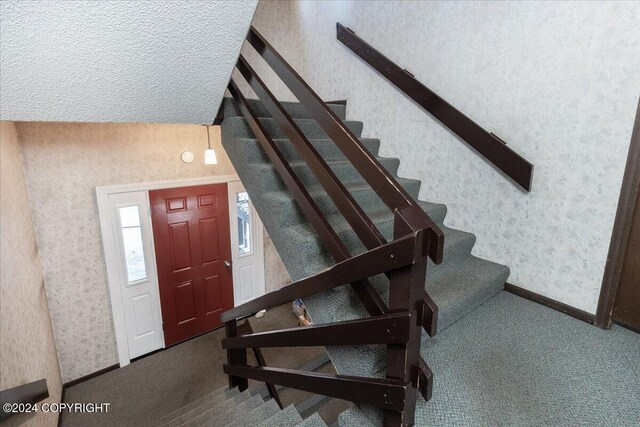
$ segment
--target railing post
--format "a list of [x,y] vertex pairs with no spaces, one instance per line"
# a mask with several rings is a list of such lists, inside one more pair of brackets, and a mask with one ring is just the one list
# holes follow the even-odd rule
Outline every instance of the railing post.
[[[415,411],[417,395],[417,383],[419,370],[422,323],[421,315],[425,292],[425,284],[427,260],[426,254],[428,250],[426,241],[427,233],[420,233],[416,243],[416,262],[412,265],[392,271],[390,277],[389,313],[402,311],[411,313],[413,319],[409,327],[409,342],[404,345],[387,345],[387,363],[386,378],[404,382],[408,386],[405,395],[404,408],[402,412],[384,411],[384,426],[409,426],[414,424]],[[413,231],[411,226],[399,211],[395,212],[394,237],[405,235]],[[408,215],[409,222],[413,216]]]
[[[227,349],[227,361],[229,365],[236,366],[247,366],[247,353],[246,349]],[[231,375],[229,375],[229,388],[233,388],[238,387],[241,392],[248,388],[248,379]],[[238,336],[238,329],[237,320],[233,319],[225,323],[226,338],[229,338]]]

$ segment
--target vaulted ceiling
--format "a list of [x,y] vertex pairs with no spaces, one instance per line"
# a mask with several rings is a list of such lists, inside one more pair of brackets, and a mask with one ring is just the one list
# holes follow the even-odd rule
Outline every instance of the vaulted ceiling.
[[235,1],[107,1],[39,2],[1,1],[0,6],[0,116],[2,120],[31,121],[196,123],[211,123],[215,116],[256,7],[257,0]]

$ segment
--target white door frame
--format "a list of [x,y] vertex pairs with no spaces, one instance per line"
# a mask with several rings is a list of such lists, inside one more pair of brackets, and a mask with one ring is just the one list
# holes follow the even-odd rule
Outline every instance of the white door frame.
[[[109,200],[109,195],[114,194],[138,191],[146,191],[171,188],[223,183],[232,183],[241,181],[237,175],[223,175],[199,178],[192,178],[161,181],[96,187],[97,202],[105,257],[112,312],[119,362],[121,367],[128,365],[130,361],[126,327],[124,317],[124,311],[117,260],[118,254],[117,243],[114,239]],[[152,252],[150,257],[153,261],[151,267],[157,277],[156,259],[153,241],[153,233],[151,233],[151,244]],[[234,248],[234,237],[237,242],[237,233],[231,233],[232,253]],[[263,230],[261,221],[259,224],[260,230],[255,232],[262,238]],[[230,211],[229,216],[231,224],[235,221],[235,217]],[[232,225],[230,230],[234,230]]]
[[243,185],[240,181],[237,181],[228,183],[229,212],[231,224],[230,225],[232,254],[232,268],[234,292],[234,306],[244,303],[263,295],[266,291],[265,281],[264,258],[263,225],[252,203],[250,215],[251,225],[251,229],[252,251],[251,256],[257,260],[256,267],[257,276],[255,278],[258,289],[252,298],[242,301],[240,297],[239,289],[237,286],[240,282],[240,263],[238,262],[240,257],[239,250],[238,231],[237,212],[236,193],[246,191]]

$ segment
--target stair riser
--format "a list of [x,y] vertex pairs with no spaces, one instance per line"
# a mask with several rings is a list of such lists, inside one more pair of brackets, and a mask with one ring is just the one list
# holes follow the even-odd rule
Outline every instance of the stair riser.
[[[323,140],[311,139],[310,142],[320,155],[325,161],[346,160],[345,156],[338,148],[333,141],[322,139]],[[302,158],[295,146],[288,140],[276,140],[274,141],[286,159],[290,162],[300,162]],[[237,144],[258,145],[260,149],[257,149],[253,158],[253,162],[260,163],[268,163],[270,161],[257,139],[251,139],[247,140],[238,140]],[[378,151],[379,147],[379,140],[366,138],[361,138],[360,140],[368,151],[375,156]],[[247,147],[247,150],[253,150],[253,147]]]
[[[300,118],[307,119],[311,118],[306,109],[301,104],[297,103],[283,102],[282,104],[290,116],[295,119]],[[242,114],[236,104],[228,102],[223,102],[224,118],[241,117]],[[248,101],[258,117],[271,117],[271,115],[261,102],[254,99],[249,99]],[[336,113],[336,114],[341,120],[345,120],[346,116],[346,105],[328,104],[329,108]]]
[[[295,122],[304,135],[310,139],[329,139],[327,135],[316,121],[305,119],[295,119]],[[232,117],[225,120],[226,124],[232,126],[234,129],[233,135],[236,137],[252,137],[253,133],[244,118]],[[274,139],[288,139],[288,135],[284,133],[274,119],[268,118],[261,118],[260,121],[263,125],[267,133]],[[353,132],[356,137],[360,137],[362,132],[363,126],[362,122],[346,121],[346,126]]]

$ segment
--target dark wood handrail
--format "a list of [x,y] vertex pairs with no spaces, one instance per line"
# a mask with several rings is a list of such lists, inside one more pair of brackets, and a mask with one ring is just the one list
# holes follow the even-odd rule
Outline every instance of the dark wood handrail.
[[[255,28],[251,27],[246,39],[270,66],[343,153],[386,205],[393,211],[418,205],[395,179],[364,146],[360,141],[351,131],[308,85],[300,76],[264,38]],[[430,237],[440,242],[442,233],[434,222],[423,212],[423,224],[421,228],[430,228]],[[432,245],[433,252],[429,256],[437,263],[442,261],[435,256],[439,250],[439,244]]]
[[236,66],[263,104],[292,143],[303,159],[315,175],[327,193],[367,248],[376,247],[386,242],[382,235],[335,174],[278,101],[241,54]]
[[15,412],[5,411],[5,404],[35,404],[49,397],[49,393],[46,380],[45,378],[40,380],[25,384],[1,391],[0,392],[0,405],[2,406],[2,410],[0,413],[0,422],[5,420],[16,414]]
[[403,382],[385,379],[326,374],[313,372],[301,372],[290,369],[224,365],[224,372],[230,375],[282,385],[317,394],[348,400],[358,404],[371,404],[384,409],[399,411],[404,408],[405,393],[407,386]]
[[411,235],[400,238],[376,248],[342,261],[315,275],[302,279],[280,289],[261,296],[225,312],[220,315],[220,321],[225,322],[240,319],[254,314],[261,310],[275,307],[298,298],[303,298],[330,289],[368,277],[394,270],[415,263],[417,255],[421,255],[420,248],[416,248],[417,236]]
[[[227,350],[228,365],[223,368],[229,376],[229,385],[244,390],[248,387],[248,379],[289,386],[315,393],[374,405],[385,410],[385,426],[412,425],[414,418],[417,389],[425,397],[429,396],[432,379],[431,372],[420,357],[421,328],[435,334],[437,307],[425,290],[427,257],[439,264],[442,260],[444,238],[441,230],[349,129],[255,29],[251,28],[247,40],[289,88],[308,112],[394,214],[393,240],[388,244],[368,216],[336,176],[288,113],[242,56],[235,65],[281,130],[287,137],[368,250],[353,257],[328,222],[324,214],[297,177],[288,162],[232,79],[228,87],[247,123],[306,217],[337,263],[328,269],[246,303],[222,314],[221,321],[225,322],[226,336],[222,346]],[[386,379],[317,374],[274,368],[247,366],[246,348],[318,345],[364,345],[382,344],[387,346]],[[351,283],[373,318],[348,321],[239,336],[238,321],[259,311],[343,285]],[[367,279],[378,274],[386,274],[390,281],[388,309]]]
[[271,67],[301,103],[324,130],[388,207],[393,211],[400,208],[415,205],[415,201],[393,177],[364,146],[353,133],[306,83],[299,75],[266,40],[253,26],[252,26],[247,36],[247,40]]
[[[241,92],[233,79],[229,83],[228,90],[236,101],[245,119],[278,173],[293,196],[308,221],[320,238],[324,246],[335,261],[339,262],[350,258],[351,254],[339,238],[309,193],[294,172],[281,151],[274,142]],[[351,283],[352,288],[359,298],[370,315],[379,315],[387,312],[386,306],[367,278]]]
[[405,344],[408,340],[408,334],[411,318],[410,313],[396,313],[387,315],[320,325],[316,325],[249,334],[238,337],[222,339],[222,348],[229,349],[262,347],[284,347],[346,345],[393,344]]
[[483,156],[526,191],[531,191],[533,169],[533,165],[519,154],[506,145],[504,141],[493,134],[487,131],[420,82],[410,73],[396,64],[359,37],[350,29],[337,22],[337,39],[341,42],[409,97]]

